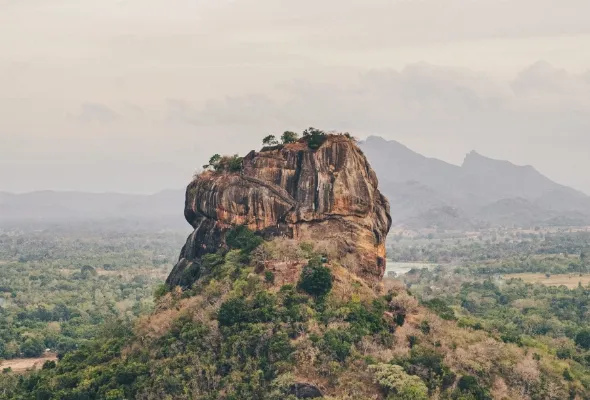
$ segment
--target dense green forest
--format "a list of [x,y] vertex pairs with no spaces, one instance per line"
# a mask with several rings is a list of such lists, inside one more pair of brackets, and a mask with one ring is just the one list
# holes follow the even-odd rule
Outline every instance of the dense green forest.
[[[590,287],[587,283],[589,267],[588,252],[589,234],[585,232],[571,233],[562,232],[523,242],[515,243],[501,242],[487,246],[455,244],[444,250],[437,246],[425,246],[421,248],[422,257],[431,258],[442,251],[450,251],[460,255],[453,265],[439,266],[433,269],[414,269],[402,278],[411,292],[425,305],[442,317],[457,321],[458,326],[485,332],[502,341],[554,356],[558,359],[571,361],[570,366],[562,371],[566,381],[578,377],[586,387],[590,385]],[[522,277],[528,277],[532,281],[523,281]],[[538,274],[521,274],[525,272]]]
[[38,357],[48,349],[61,355],[78,347],[96,336],[102,323],[115,319],[132,320],[141,314],[149,312],[153,305],[152,294],[155,286],[164,280],[177,256],[177,250],[184,236],[176,232],[106,231],[86,229],[54,229],[27,231],[12,230],[0,234],[0,359],[10,359],[20,357]]
[[590,271],[590,232],[571,232],[567,230],[547,232],[527,232],[504,230],[481,231],[478,235],[452,234],[431,234],[408,238],[397,236],[391,236],[388,249],[388,258],[393,261],[408,262],[422,262],[446,265],[459,265],[468,262],[482,273],[505,273],[528,272],[561,273],[586,272]]

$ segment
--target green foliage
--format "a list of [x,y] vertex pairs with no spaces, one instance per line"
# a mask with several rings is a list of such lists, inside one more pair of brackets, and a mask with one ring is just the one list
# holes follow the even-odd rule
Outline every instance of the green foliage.
[[87,227],[73,225],[37,231],[16,231],[8,234],[0,232],[0,340],[0,358],[5,359],[39,356],[47,349],[62,355],[79,347],[96,336],[102,323],[112,318],[132,319],[151,310],[155,285],[163,281],[178,256],[178,249],[186,239],[185,232],[139,232],[127,227],[105,226],[98,223]]
[[373,372],[375,376],[375,380],[380,386],[386,390],[389,395],[387,399],[414,400],[428,400],[428,390],[425,384],[419,377],[407,374],[401,366],[388,364],[377,364],[369,367]]
[[276,139],[275,135],[269,135],[265,137],[264,137],[262,141],[262,144],[265,146],[275,146],[279,144],[278,140]]
[[236,154],[232,156],[223,156],[216,154],[209,159],[209,164],[203,165],[203,168],[206,169],[212,168],[216,172],[238,172],[242,170],[243,166],[243,158]]
[[47,361],[43,364],[42,369],[45,370],[51,369],[55,369],[57,365],[55,361],[53,360],[49,360],[51,361]]
[[282,144],[287,144],[296,142],[299,138],[298,134],[294,132],[288,131],[286,131],[282,134],[281,139]]
[[45,349],[44,342],[40,338],[36,337],[28,338],[22,343],[20,349],[25,357],[38,357],[42,355]]
[[226,242],[228,246],[232,249],[237,249],[241,250],[243,254],[249,254],[257,247],[263,242],[263,239],[250,230],[244,225],[240,225],[233,228],[227,233],[226,238]]
[[309,147],[314,150],[318,149],[325,141],[327,136],[325,132],[315,128],[311,127],[303,131],[303,136],[307,143]]
[[590,329],[584,329],[577,333],[575,337],[575,344],[586,350],[590,349]]
[[489,394],[486,389],[482,388],[475,377],[469,375],[465,375],[460,378],[458,382],[457,387],[461,394],[466,395],[472,395],[474,399],[479,400],[491,400],[492,398]]
[[278,317],[278,313],[276,299],[273,295],[263,291],[257,293],[253,299],[248,300],[241,297],[232,298],[224,302],[220,307],[218,314],[218,320],[221,326],[230,326],[242,323],[260,323],[269,322]]
[[210,158],[209,163],[213,167],[217,165],[222,158],[220,154],[215,154]]
[[387,323],[383,318],[383,314],[387,305],[377,299],[373,303],[371,308],[361,303],[355,302],[348,304],[348,314],[345,319],[348,322],[352,324],[352,330],[359,338],[364,335],[381,333],[389,330],[389,327]]
[[203,166],[204,169],[212,168],[215,170],[217,170],[219,166],[221,159],[222,161],[222,156],[219,154],[214,154],[214,155],[210,157],[209,162],[208,164],[204,165]]
[[456,318],[453,309],[446,304],[442,299],[437,298],[428,301],[424,301],[423,304],[424,305],[440,317],[445,320],[456,320]]
[[242,170],[243,164],[243,157],[239,157],[238,155],[235,155],[227,159],[227,169],[231,172],[237,172]]
[[336,359],[341,362],[345,361],[350,354],[352,346],[355,340],[353,335],[350,331],[331,329],[325,332],[320,342],[319,347]]
[[97,273],[94,267],[88,265],[84,265],[81,269],[81,271],[80,271],[83,278],[86,279],[91,278],[97,276]]
[[154,297],[156,300],[160,298],[169,292],[169,287],[165,283],[161,283],[163,284],[158,285],[154,291]]
[[315,297],[322,297],[329,293],[332,288],[333,280],[331,272],[327,267],[323,266],[320,260],[316,258],[309,261],[308,265],[303,268],[298,284],[298,288]]
[[448,388],[455,382],[455,375],[444,363],[444,355],[431,348],[425,347],[422,345],[411,346],[410,357],[399,362],[409,374],[416,375],[423,379],[428,385],[429,389],[433,390],[437,387]]
[[275,280],[275,276],[273,272],[271,271],[265,271],[265,281],[268,283],[273,284]]
[[[46,343],[64,338],[39,334],[56,315],[66,316],[72,312],[93,314],[102,328],[91,331],[88,339],[73,346],[56,365],[47,364],[42,370],[18,377],[8,372],[0,375],[0,399],[119,399],[146,398],[211,400],[220,398],[273,400],[294,398],[291,386],[303,376],[320,381],[331,391],[346,393],[350,398],[426,399],[430,396],[448,400],[490,399],[489,388],[498,377],[504,378],[511,391],[533,398],[549,398],[549,390],[559,391],[558,397],[586,398],[587,368],[583,365],[590,357],[581,345],[575,346],[574,338],[585,329],[583,324],[587,315],[588,289],[547,288],[516,282],[501,282],[476,276],[472,283],[448,278],[442,270],[421,272],[411,277],[412,292],[420,294],[423,303],[438,314],[451,316],[454,309],[461,326],[489,331],[485,333],[461,332],[452,322],[442,323],[419,307],[413,313],[400,313],[409,330],[408,336],[393,333],[397,327],[391,319],[389,305],[395,297],[367,297],[359,285],[329,295],[332,279],[329,268],[317,275],[325,283],[308,285],[324,295],[310,297],[301,285],[285,285],[277,291],[270,274],[259,272],[244,254],[253,250],[261,239],[243,227],[237,227],[227,234],[229,248],[202,257],[199,264],[204,273],[196,284],[181,295],[174,292],[161,301],[158,308],[163,313],[139,325],[135,335],[128,322],[89,312],[93,308],[57,308],[52,304],[30,307],[21,316],[23,334],[27,326],[33,326],[34,335],[21,335],[25,338],[40,337]],[[111,294],[129,290],[129,282],[150,287],[139,294],[150,298],[155,282],[104,273],[98,266],[98,276],[75,280],[85,288],[74,300],[84,299],[93,283],[106,284]],[[514,346],[505,346],[493,340],[512,332],[522,338],[521,344],[539,367],[539,379],[523,384],[517,366],[523,353]],[[311,272],[325,266],[313,253],[313,246],[305,246]],[[92,261],[68,262],[72,271],[68,276],[80,275],[80,265],[103,265]],[[12,280],[0,280],[0,286],[7,285],[3,299],[12,299]],[[115,310],[130,298],[111,295],[115,300],[107,308]],[[0,333],[6,321],[19,320],[18,313],[11,312],[6,320],[0,312]],[[377,394],[366,371],[369,365],[382,393]],[[445,355],[461,347],[467,361]],[[387,354],[396,354],[392,364],[380,363]],[[438,275],[452,283],[443,287]],[[104,260],[115,266],[123,260]],[[473,350],[482,360],[469,357]],[[553,350],[564,360],[556,362]],[[535,334],[529,332],[547,332],[554,336]],[[27,274],[37,274],[32,265]],[[66,324],[68,330],[74,330],[74,324]],[[12,343],[0,340],[8,348]],[[454,328],[459,334],[455,343]]]

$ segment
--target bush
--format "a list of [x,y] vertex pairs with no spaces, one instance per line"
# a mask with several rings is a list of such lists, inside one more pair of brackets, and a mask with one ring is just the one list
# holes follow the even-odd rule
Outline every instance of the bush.
[[315,297],[322,297],[329,293],[332,288],[332,282],[333,278],[329,268],[322,266],[320,261],[311,260],[302,272],[298,284],[298,288]]
[[81,275],[83,279],[88,279],[92,277],[97,276],[97,273],[94,267],[87,265],[85,265],[81,267]]
[[428,390],[425,384],[419,377],[407,374],[400,365],[378,364],[369,367],[374,373],[376,382],[381,386],[388,391],[390,395],[387,399],[414,400],[428,400]]
[[42,355],[45,349],[44,341],[39,338],[29,338],[25,340],[20,349],[25,357],[38,357]]
[[460,392],[464,394],[470,394],[477,400],[488,400],[492,398],[489,395],[479,384],[476,378],[472,376],[466,375],[459,379],[457,387]]
[[266,271],[265,274],[265,280],[267,283],[274,284],[275,280],[275,276],[273,272],[271,271]]
[[155,291],[154,292],[154,297],[156,300],[162,297],[167,293],[168,293],[169,289],[167,284],[163,283],[156,287]]
[[55,369],[57,365],[55,361],[53,360],[49,360],[45,362],[42,367],[43,370],[54,369]]
[[279,144],[279,143],[275,136],[273,135],[269,135],[265,137],[264,137],[262,141],[262,144],[265,146],[275,146]]
[[303,132],[303,136],[307,141],[309,148],[315,150],[319,148],[324,142],[326,138],[326,132],[310,127]]
[[350,354],[351,348],[354,341],[352,335],[349,331],[330,329],[325,332],[320,345],[320,348],[332,356],[340,362],[344,362]]
[[246,302],[243,298],[239,297],[237,298],[233,298],[226,301],[221,305],[218,314],[218,321],[221,326],[231,326],[240,323],[248,321],[247,310],[247,306]]
[[435,298],[429,301],[422,303],[441,318],[445,320],[456,320],[456,318],[453,309],[446,304],[443,300]]
[[238,297],[232,298],[224,302],[220,307],[217,318],[221,326],[231,326],[242,323],[260,323],[273,321],[277,316],[277,309],[276,298],[272,295],[266,292],[260,292],[251,300],[246,300],[242,297]]
[[234,156],[228,159],[227,162],[227,169],[231,172],[237,172],[242,170],[243,162],[243,157],[239,157],[238,155],[234,155]]
[[263,239],[250,230],[244,225],[239,226],[235,227],[228,232],[226,236],[226,242],[229,247],[233,249],[238,249],[243,251],[241,252],[245,254],[249,254],[257,247],[263,243]]
[[282,134],[281,139],[281,140],[283,144],[287,144],[296,142],[299,138],[296,132],[286,131]]
[[590,349],[590,330],[588,329],[584,329],[577,334],[575,338],[575,343],[582,348],[587,350]]

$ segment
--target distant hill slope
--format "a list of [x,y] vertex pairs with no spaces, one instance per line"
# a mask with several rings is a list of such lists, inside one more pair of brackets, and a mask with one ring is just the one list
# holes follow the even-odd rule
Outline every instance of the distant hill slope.
[[[434,158],[428,158],[393,140],[388,141],[376,135],[358,143],[378,176],[381,190],[389,200],[394,224],[415,228],[437,227],[443,229],[470,229],[488,225],[523,226],[543,225],[547,226],[590,225],[590,196],[552,181],[530,166],[518,166],[506,161],[490,159],[476,152],[469,153],[460,167]],[[0,193],[0,222],[13,221],[57,221],[113,219],[144,223],[148,221],[158,226],[188,227],[178,210],[184,203],[184,190],[167,190],[151,195],[42,191],[23,194]]]
[[460,167],[440,160],[424,157],[396,141],[388,141],[380,137],[372,136],[359,144],[378,175],[382,190],[390,201],[394,223],[416,227],[436,226],[445,229],[458,229],[486,224],[528,226],[533,225],[574,224],[587,224],[590,220],[590,197],[580,192],[552,181],[530,166],[518,166],[506,161],[487,158],[474,151],[468,154]]
[[29,221],[58,222],[66,222],[86,220],[124,219],[130,221],[148,221],[165,227],[174,226],[186,226],[183,216],[176,210],[184,205],[184,190],[165,190],[152,195],[137,195],[131,194],[40,191],[21,194],[0,193],[0,221],[7,222]]

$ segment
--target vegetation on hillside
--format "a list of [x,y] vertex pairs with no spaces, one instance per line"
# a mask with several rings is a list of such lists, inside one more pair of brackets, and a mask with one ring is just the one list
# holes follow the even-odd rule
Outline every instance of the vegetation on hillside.
[[114,319],[132,320],[138,316],[151,311],[153,303],[151,297],[153,287],[167,275],[176,257],[177,248],[182,241],[182,235],[170,232],[164,233],[127,232],[123,235],[116,232],[59,232],[55,230],[34,232],[13,232],[0,234],[0,360],[22,357],[38,357],[48,349],[61,355],[95,338],[101,324]]
[[[553,353],[537,337],[507,340],[483,323],[489,298],[499,305],[506,305],[502,290],[486,282],[476,289],[482,299],[469,317],[447,298],[436,300],[423,298],[420,283],[413,283],[428,307],[423,306],[400,284],[390,281],[378,294],[333,260],[324,264],[312,245],[281,239],[261,243],[259,238],[240,227],[231,233],[231,248],[215,254],[216,265],[189,290],[173,289],[159,298],[154,314],[143,318],[130,330],[124,324],[107,326],[96,340],[84,344],[79,350],[68,352],[58,364],[17,379],[9,374],[3,377],[7,399],[163,399],[293,399],[300,389],[321,391],[327,399],[554,399],[588,397],[588,369],[575,358]],[[575,353],[581,356],[590,336],[587,331],[574,329]],[[572,325],[583,314],[566,314],[560,318]],[[458,292],[468,305],[472,289],[466,287]]]

